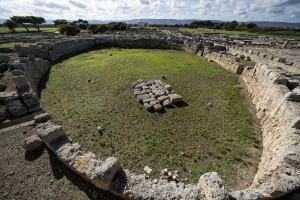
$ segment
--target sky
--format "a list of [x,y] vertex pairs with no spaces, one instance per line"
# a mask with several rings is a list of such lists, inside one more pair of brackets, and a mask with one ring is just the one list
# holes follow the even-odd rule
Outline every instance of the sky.
[[79,19],[90,20],[117,20],[140,19],[187,19],[214,20],[231,21],[236,20],[241,22],[246,21],[269,21],[292,22],[300,22],[300,0],[184,0],[95,0],[0,0],[0,19],[8,19],[13,16],[23,16],[30,15],[43,17],[45,19],[60,19],[75,20]]

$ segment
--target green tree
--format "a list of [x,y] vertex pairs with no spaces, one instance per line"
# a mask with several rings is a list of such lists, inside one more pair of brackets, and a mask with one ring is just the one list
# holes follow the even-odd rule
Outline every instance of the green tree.
[[13,31],[14,32],[16,31],[14,29],[18,27],[18,26],[14,21],[10,20],[6,20],[3,24],[9,28],[9,30]]
[[102,24],[96,28],[95,31],[96,33],[103,32],[107,31],[108,29],[108,27],[106,25]]
[[88,30],[93,31],[91,32],[96,33],[96,30],[99,26],[95,24],[92,24],[88,26]]
[[62,24],[59,27],[59,32],[62,34],[64,34],[68,36],[74,36],[78,34],[78,32],[79,34],[81,30],[75,26],[72,25]]
[[82,30],[86,30],[87,28],[88,27],[84,24],[80,24],[78,27]]
[[32,23],[34,27],[35,27],[39,30],[37,31],[40,31],[40,29],[39,25],[47,22],[45,20],[43,17],[30,16],[33,21],[33,23]]
[[64,19],[57,19],[53,21],[55,23],[53,24],[57,26],[63,24],[68,24],[68,21]]
[[10,18],[11,20],[15,22],[15,23],[19,25],[20,24],[25,28],[26,28],[27,31],[29,31],[26,25],[24,25],[28,23],[32,24],[34,23],[33,19],[29,16],[14,16]]
[[246,28],[253,29],[259,27],[254,23],[250,23],[246,25],[248,27]]

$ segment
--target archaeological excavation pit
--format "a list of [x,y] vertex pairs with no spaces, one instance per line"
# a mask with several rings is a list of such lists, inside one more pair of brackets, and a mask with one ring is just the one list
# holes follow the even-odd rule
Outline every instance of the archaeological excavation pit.
[[[72,56],[52,65],[49,76],[44,79],[41,85],[41,103],[45,109],[53,118],[55,123],[63,126],[69,137],[80,144],[86,152],[91,151],[102,159],[112,156],[119,159],[124,169],[140,174],[146,173],[143,168],[148,165],[153,171],[148,175],[152,178],[159,178],[161,170],[165,168],[179,171],[178,182],[197,183],[201,175],[207,172],[217,171],[230,190],[242,189],[250,185],[256,172],[260,156],[259,136],[255,132],[252,116],[243,102],[243,98],[240,94],[238,75],[231,73],[214,63],[206,61],[201,57],[184,52],[171,50],[123,49],[113,49],[96,49],[77,55]],[[169,84],[182,96],[184,101],[165,108],[162,112],[147,112],[143,106],[136,99],[130,84],[141,78],[145,80],[159,80],[163,74],[167,78],[163,81]]]

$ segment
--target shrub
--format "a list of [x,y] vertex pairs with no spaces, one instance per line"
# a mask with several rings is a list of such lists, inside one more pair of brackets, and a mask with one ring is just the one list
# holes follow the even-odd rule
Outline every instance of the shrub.
[[103,32],[109,29],[108,28],[106,25],[102,24],[103,25],[98,26],[95,30],[96,33]]
[[88,29],[86,28],[88,27],[84,24],[80,24],[79,27],[79,29],[84,30]]
[[88,30],[93,31],[91,32],[96,33],[96,30],[99,26],[95,24],[91,24],[90,26],[89,24]]
[[78,34],[78,32],[79,34],[81,30],[78,28],[72,25],[62,24],[59,27],[59,32],[62,34],[66,34],[68,36],[73,36]]

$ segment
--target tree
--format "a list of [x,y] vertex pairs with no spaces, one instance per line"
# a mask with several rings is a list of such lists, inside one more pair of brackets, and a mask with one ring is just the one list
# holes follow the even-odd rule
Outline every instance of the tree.
[[20,24],[25,28],[26,28],[27,31],[29,31],[26,25],[24,24],[28,23],[32,24],[34,23],[33,19],[29,16],[14,16],[10,18],[11,20],[15,22],[15,23],[19,25]]
[[47,22],[45,20],[43,17],[29,16],[32,18],[33,22],[32,24],[38,29],[39,32],[40,30],[39,25]]
[[15,30],[14,29],[19,26],[13,21],[11,20],[6,20],[3,24],[8,27],[11,31],[15,32]]
[[81,30],[75,26],[72,25],[62,24],[59,27],[59,32],[62,34],[66,34],[68,36],[73,36],[78,34],[78,32],[79,34]]
[[53,21],[55,23],[53,24],[57,26],[63,24],[68,24],[68,21],[64,19],[57,19]]
[[78,27],[83,30],[86,30],[87,28],[87,26],[83,24],[80,24]]
[[96,28],[95,31],[96,33],[103,32],[108,30],[108,27],[106,25],[102,24]]
[[93,31],[91,32],[96,33],[96,30],[99,26],[95,24],[91,24],[90,26],[89,24],[88,30]]
[[246,28],[253,29],[259,27],[254,23],[250,23],[246,25],[248,27]]

